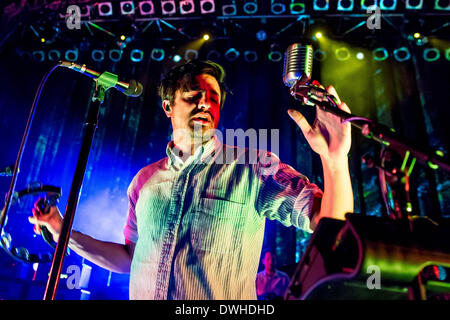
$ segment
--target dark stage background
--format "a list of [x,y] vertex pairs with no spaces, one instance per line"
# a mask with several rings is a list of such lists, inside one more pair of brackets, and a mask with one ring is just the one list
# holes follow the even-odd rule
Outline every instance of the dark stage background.
[[[391,127],[414,142],[447,152],[449,144],[449,18],[448,11],[434,9],[430,0],[422,10],[408,11],[400,0],[395,11],[381,11],[381,29],[369,30],[365,23],[370,15],[357,6],[350,12],[336,12],[336,1],[331,1],[329,11],[316,11],[308,0],[303,18],[288,11],[277,15],[270,11],[270,1],[260,1],[257,15],[246,14],[239,0],[237,15],[227,16],[221,11],[222,1],[215,1],[215,12],[203,15],[197,10],[189,15],[162,15],[160,6],[155,3],[155,14],[148,16],[120,15],[119,1],[114,2],[113,16],[95,16],[98,6],[92,1],[71,1],[50,7],[50,1],[32,1],[21,7],[21,1],[7,1],[2,7],[0,50],[0,168],[14,163],[34,96],[42,77],[56,62],[56,49],[64,61],[68,49],[77,51],[76,62],[98,71],[111,71],[125,80],[136,79],[144,85],[144,92],[139,98],[129,98],[112,89],[107,92],[90,156],[73,228],[102,240],[124,242],[122,233],[127,211],[126,188],[139,169],[165,156],[165,148],[170,138],[170,124],[163,112],[156,93],[161,74],[177,63],[171,59],[180,53],[181,63],[187,60],[186,49],[198,50],[198,58],[210,58],[222,64],[227,72],[229,90],[218,128],[225,134],[225,129],[279,129],[279,157],[322,187],[321,163],[306,143],[300,131],[286,113],[287,108],[297,104],[282,81],[283,60],[276,61],[279,53],[283,54],[289,43],[311,42],[316,50],[312,77],[325,85],[333,84],[355,114],[373,119]],[[38,182],[62,187],[63,193],[58,206],[64,211],[80,146],[84,122],[94,84],[91,79],[67,69],[57,68],[50,77],[41,96],[20,169],[16,190],[24,189],[29,183]],[[363,155],[379,156],[380,145],[363,137],[353,128],[353,142],[350,154],[350,165],[355,202],[355,213],[363,215],[387,215],[381,196],[377,170],[361,162]],[[450,217],[450,186],[447,173],[416,162],[411,175],[412,214],[436,219]],[[0,251],[0,299],[42,299],[50,264],[41,264],[36,268],[15,261]],[[60,284],[58,299],[78,299],[90,292],[90,299],[128,299],[128,276],[110,273],[73,254],[66,258],[63,271],[68,277],[67,266],[87,264],[92,268],[89,286],[82,291],[69,289],[64,278]],[[279,268],[291,273],[308,243],[308,234],[268,220],[264,247],[276,250]],[[41,250],[51,250],[40,238],[35,237],[27,220],[34,197],[12,207],[6,228],[17,242]],[[90,5],[90,14],[82,18],[81,29],[68,29],[64,19],[58,16],[69,4]],[[0,177],[0,194],[7,194],[11,177]],[[129,56],[134,49],[143,50],[143,61],[133,62]],[[435,61],[424,55],[424,50],[436,48],[440,55]],[[102,50],[106,56],[100,61],[93,60],[92,50]],[[233,47],[241,53],[234,62],[226,52]],[[310,120],[314,118],[314,108],[300,107]],[[122,51],[122,58],[111,61],[110,50]],[[268,38],[259,41],[254,35],[264,29]],[[410,55],[402,61],[398,48],[405,48]],[[256,51],[258,58],[253,63],[245,51]],[[157,53],[154,48],[164,49],[164,57],[159,61]],[[209,32],[211,40],[200,40],[204,32]],[[361,60],[355,55],[359,52],[364,56]],[[322,38],[317,38],[317,31],[322,32]]]

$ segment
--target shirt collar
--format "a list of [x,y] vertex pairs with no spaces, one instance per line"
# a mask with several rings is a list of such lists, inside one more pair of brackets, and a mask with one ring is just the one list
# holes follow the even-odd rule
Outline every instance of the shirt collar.
[[215,134],[208,142],[198,148],[193,155],[192,155],[184,162],[173,150],[174,146],[174,142],[173,140],[169,142],[166,149],[166,153],[168,157],[168,163],[170,167],[173,167],[178,170],[184,166],[194,161],[204,163],[210,163],[216,153],[216,150],[218,150],[222,144]]

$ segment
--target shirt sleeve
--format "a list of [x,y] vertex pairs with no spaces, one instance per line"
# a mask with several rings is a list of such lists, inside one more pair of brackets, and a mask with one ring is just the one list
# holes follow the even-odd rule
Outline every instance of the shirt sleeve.
[[128,210],[126,222],[124,229],[124,235],[125,239],[134,243],[136,243],[138,239],[137,221],[136,216],[135,208],[136,200],[137,200],[134,194],[134,180],[130,185],[127,192],[128,196]]
[[259,191],[256,197],[256,210],[260,215],[272,220],[276,220],[286,226],[294,226],[305,231],[312,233],[310,225],[311,218],[314,213],[313,208],[322,197],[323,193],[317,185],[309,182],[308,178],[298,172],[289,165],[282,163],[276,155],[269,152],[263,152],[260,157],[257,165],[255,169],[257,175]]

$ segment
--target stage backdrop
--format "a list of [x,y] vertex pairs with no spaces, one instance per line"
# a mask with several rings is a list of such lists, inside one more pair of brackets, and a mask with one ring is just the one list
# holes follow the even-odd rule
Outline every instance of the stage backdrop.
[[[135,79],[143,84],[144,92],[139,98],[127,97],[112,88],[108,91],[100,113],[99,124],[90,155],[73,228],[101,240],[124,242],[123,231],[127,210],[127,188],[134,175],[143,167],[164,157],[166,145],[170,140],[170,123],[163,112],[157,90],[162,73],[177,63],[168,57],[160,61],[150,58],[149,53],[157,44],[156,40],[143,46],[145,54],[141,62],[129,60],[130,46],[124,50],[124,58],[116,62],[106,58],[102,61],[92,61],[91,52],[97,46],[95,38],[87,41],[88,48],[82,43],[71,43],[73,47],[81,48],[76,63],[85,63],[91,69],[116,73],[124,80]],[[359,61],[352,50],[350,59],[338,59],[335,54],[335,42],[315,42],[314,47],[328,53],[325,59],[314,59],[313,77],[325,85],[334,85],[343,101],[347,102],[354,114],[370,118],[391,127],[414,142],[448,151],[449,141],[449,61],[442,55],[437,61],[424,61],[422,47],[410,45],[411,58],[400,63],[391,54],[395,46],[389,38],[381,38],[375,44],[389,48],[389,57],[381,61],[374,60],[372,54],[373,46],[360,49],[366,55]],[[311,150],[299,130],[286,112],[288,108],[297,104],[282,81],[283,60],[272,61],[262,52],[256,62],[245,61],[241,55],[235,62],[223,57],[227,47],[222,44],[216,49],[222,54],[215,60],[223,65],[227,73],[226,81],[229,89],[218,127],[225,134],[225,129],[256,129],[279,130],[278,156],[323,188],[320,160]],[[84,124],[94,86],[93,80],[68,69],[57,68],[51,75],[41,95],[20,169],[16,190],[24,189],[29,183],[38,182],[62,187],[63,193],[59,203],[60,210],[64,212],[83,133]],[[14,163],[37,88],[43,76],[55,63],[46,59],[41,62],[31,54],[23,54],[25,45],[18,39],[7,44],[0,53],[0,168]],[[378,159],[381,146],[353,129],[353,145],[349,156],[356,214],[381,216],[387,213],[381,196],[377,169],[369,167],[361,161],[363,156]],[[447,173],[416,162],[410,181],[413,214],[432,218],[448,217],[450,213],[450,187]],[[23,266],[0,251],[0,299],[41,299],[50,265],[40,265],[36,271],[30,266]],[[309,238],[306,233],[268,220],[264,247],[276,250],[279,267],[290,273],[300,258]],[[85,263],[92,267],[90,290],[92,299],[127,298],[128,276],[109,273],[72,254],[67,258],[63,271],[68,277],[67,266]],[[32,227],[25,218],[32,213],[12,207],[9,230],[15,240],[30,239],[38,249],[48,250],[42,240],[32,237]],[[193,42],[178,40],[170,44],[174,52],[185,50]],[[74,297],[73,291],[68,290],[65,281],[61,281],[59,298]],[[6,194],[11,181],[10,177],[0,177],[0,194]],[[281,53],[291,42],[304,40],[302,35],[278,43]],[[310,121],[314,119],[315,108],[300,107]],[[199,58],[206,59],[208,51],[214,49],[214,41],[200,53]],[[235,43],[245,46],[246,39],[235,35]],[[346,37],[338,39],[341,44],[346,42]],[[36,199],[27,199],[29,206]],[[180,63],[186,62],[183,54]]]

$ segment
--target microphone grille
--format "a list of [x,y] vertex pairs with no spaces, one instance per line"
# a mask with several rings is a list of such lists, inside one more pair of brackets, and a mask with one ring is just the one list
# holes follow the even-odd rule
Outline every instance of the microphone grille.
[[299,79],[305,74],[310,80],[312,72],[313,50],[312,45],[303,45],[298,43],[294,43],[287,48],[284,59],[283,80],[286,86],[290,87]]

